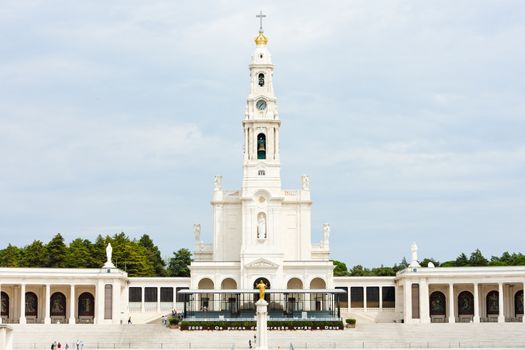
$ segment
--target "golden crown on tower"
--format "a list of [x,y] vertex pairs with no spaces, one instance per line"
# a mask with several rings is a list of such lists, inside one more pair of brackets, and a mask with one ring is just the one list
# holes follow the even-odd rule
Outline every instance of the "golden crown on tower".
[[258,36],[255,39],[256,46],[257,45],[267,45],[268,41],[268,39],[261,31]]

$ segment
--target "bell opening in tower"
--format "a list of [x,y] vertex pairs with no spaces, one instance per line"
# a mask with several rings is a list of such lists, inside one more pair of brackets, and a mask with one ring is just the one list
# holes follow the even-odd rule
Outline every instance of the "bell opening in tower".
[[266,138],[265,134],[261,133],[257,135],[257,146],[258,144],[257,151],[257,159],[266,159]]

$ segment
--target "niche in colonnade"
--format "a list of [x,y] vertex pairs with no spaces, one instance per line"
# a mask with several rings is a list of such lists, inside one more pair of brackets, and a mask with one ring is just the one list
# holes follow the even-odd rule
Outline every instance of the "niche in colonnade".
[[63,293],[59,292],[54,292],[56,293],[51,294],[50,303],[50,316],[61,316],[65,317],[66,315],[66,308],[67,306],[66,301],[66,297]]

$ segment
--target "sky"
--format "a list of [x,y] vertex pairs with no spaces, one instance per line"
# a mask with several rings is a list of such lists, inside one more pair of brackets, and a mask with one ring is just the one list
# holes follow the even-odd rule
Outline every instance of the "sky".
[[3,0],[0,7],[0,247],[10,243],[23,246],[37,239],[47,242],[58,232],[69,242],[78,237],[93,239],[98,235],[124,232],[133,238],[148,233],[166,257],[182,247],[193,249],[193,223],[201,223],[203,241],[211,242],[211,200],[214,175],[222,175],[225,189],[240,188],[242,172],[242,121],[249,85],[248,67],[259,25],[255,15],[261,10],[267,14],[264,25],[275,66],[274,83],[281,119],[281,156],[283,188],[300,188],[300,175],[310,175],[312,195],[312,242],[321,241],[323,223],[331,223],[331,257],[351,265],[391,265],[410,255],[410,244],[417,241],[420,256],[444,261],[479,248],[487,257],[507,251],[525,252],[525,2],[504,0],[376,1],[129,1]]

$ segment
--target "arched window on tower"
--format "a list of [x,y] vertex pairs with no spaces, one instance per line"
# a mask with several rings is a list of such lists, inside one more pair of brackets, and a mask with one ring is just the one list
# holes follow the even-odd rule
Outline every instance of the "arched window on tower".
[[261,133],[257,135],[257,159],[266,159],[266,138],[265,134]]
[[261,87],[263,87],[265,83],[264,79],[265,79],[264,75],[265,74],[262,73],[258,74],[258,85]]

